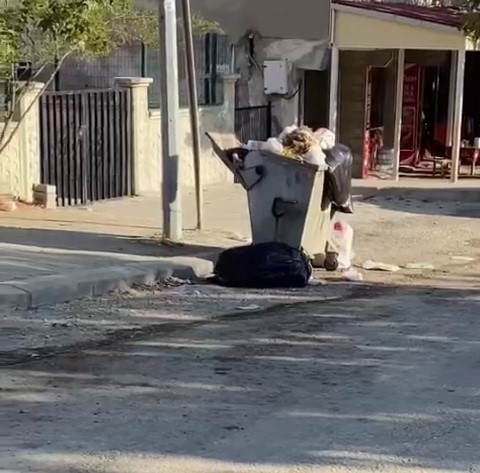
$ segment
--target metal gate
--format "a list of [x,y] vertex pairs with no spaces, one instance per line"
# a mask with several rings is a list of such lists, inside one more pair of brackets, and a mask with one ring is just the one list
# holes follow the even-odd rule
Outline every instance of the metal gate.
[[42,183],[56,186],[58,206],[67,206],[133,195],[132,123],[131,108],[131,95],[129,90],[110,90],[104,90],[45,93],[40,100],[41,146],[41,175]]
[[259,141],[266,141],[271,136],[272,120],[272,115],[271,102],[267,105],[235,108],[235,133],[237,137],[243,144],[250,140]]

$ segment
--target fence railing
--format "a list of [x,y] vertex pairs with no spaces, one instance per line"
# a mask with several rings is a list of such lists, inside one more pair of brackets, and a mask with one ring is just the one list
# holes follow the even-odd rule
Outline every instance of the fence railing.
[[[119,48],[107,57],[87,59],[69,58],[57,74],[50,88],[51,91],[59,91],[107,88],[111,86],[115,77],[151,77],[155,80],[149,89],[149,104],[152,109],[160,106],[160,87],[159,83],[160,75],[159,52],[140,43],[136,43]],[[229,39],[224,35],[214,34],[205,34],[194,37],[194,45],[199,105],[215,105],[221,102],[223,94],[221,88],[223,82],[217,79],[220,72],[230,72],[231,54]],[[188,106],[187,74],[185,64],[183,42],[178,45],[179,85],[180,106]],[[53,66],[45,69],[36,79],[45,83],[53,72]]]
[[133,176],[131,94],[129,90],[118,90],[114,89],[76,92],[55,92],[45,93],[40,99],[41,182],[56,186],[58,205],[66,206],[93,201],[116,198],[133,194]]
[[237,137],[243,144],[250,140],[257,141],[265,141],[271,136],[272,130],[272,108],[270,103],[267,105],[235,108],[235,133]]

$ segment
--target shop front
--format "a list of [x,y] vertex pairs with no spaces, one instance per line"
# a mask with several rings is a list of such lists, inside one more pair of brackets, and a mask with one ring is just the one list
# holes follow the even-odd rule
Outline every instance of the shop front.
[[[456,181],[459,175],[476,174],[476,158],[480,144],[480,113],[471,105],[480,95],[468,80],[469,75],[480,74],[480,59],[475,52],[465,53],[471,46],[459,28],[463,19],[452,9],[419,7],[350,0],[337,0],[334,4],[334,18],[332,30],[332,55],[338,54],[338,85],[330,90],[337,96],[337,132],[340,140],[351,147],[355,157],[355,176],[364,178],[376,172],[389,173],[396,179],[401,175],[450,176],[452,181]],[[464,76],[467,80],[464,92]]]

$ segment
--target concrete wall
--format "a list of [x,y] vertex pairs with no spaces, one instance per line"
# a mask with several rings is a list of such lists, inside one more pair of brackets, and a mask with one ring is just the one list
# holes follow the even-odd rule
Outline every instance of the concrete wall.
[[[239,106],[260,105],[266,103],[267,99],[273,101],[273,129],[276,133],[286,126],[298,121],[301,110],[302,92],[294,93],[301,87],[302,69],[322,70],[328,67],[328,48],[330,17],[330,0],[252,0],[196,0],[192,5],[192,10],[208,19],[217,21],[236,46],[236,71],[240,76],[237,88]],[[265,97],[262,68],[264,60],[277,60],[286,58],[290,63],[290,95],[294,96],[289,99],[278,97]],[[137,0],[137,4],[151,8],[157,8],[157,4],[152,0]],[[254,51],[252,57],[248,37],[249,32],[254,34]]]
[[[322,70],[328,67],[329,61],[328,40],[282,39],[255,37],[254,42],[254,57],[250,57],[250,46],[247,40],[240,42],[236,49],[236,61],[237,71],[240,76],[237,89],[239,106],[260,105],[270,100],[273,106],[273,132],[280,132],[284,127],[298,122],[301,111],[303,70]],[[289,75],[289,90],[288,97],[274,96],[267,97],[264,93],[263,64],[265,60],[278,60],[280,59],[287,60],[290,66]]]
[[[21,146],[18,134],[16,134],[6,149],[0,154],[0,195],[11,195],[16,196],[21,193],[22,171],[21,167],[20,150]],[[2,133],[6,123],[0,123],[0,133]],[[9,129],[11,129],[15,126],[17,122],[11,122]]]
[[[117,80],[117,85],[121,87],[127,87],[132,89],[134,134],[133,138],[134,156],[135,193],[140,194],[158,192],[161,188],[162,180],[161,151],[160,110],[148,110],[148,88],[152,79],[144,78],[122,78]],[[236,76],[224,76],[224,100],[221,106],[204,107],[200,109],[201,143],[201,170],[204,185],[233,182],[233,177],[226,167],[214,153],[204,133],[210,131],[219,133],[234,134],[234,116],[235,88]],[[189,187],[194,186],[194,173],[189,113],[187,109],[180,109],[180,131],[179,135],[180,155],[180,182],[182,186]]]
[[[233,122],[223,106],[213,106],[200,109],[201,139],[202,180],[204,185],[233,182],[233,176],[217,156],[213,153],[211,145],[204,132],[213,132],[229,134],[233,133]],[[149,114],[148,127],[149,136],[156,138],[148,141],[148,147],[143,164],[144,171],[141,183],[140,193],[159,190],[163,179],[161,162],[159,158],[161,154],[161,135],[160,131],[161,111],[152,109]],[[184,187],[194,187],[194,165],[192,149],[192,138],[190,128],[190,117],[187,109],[181,109],[180,114],[180,156],[181,160],[180,171],[180,182]]]
[[[297,0],[293,2],[289,0],[196,0],[192,2],[192,11],[200,14],[207,19],[217,21],[225,32],[229,35],[234,43],[248,31],[254,31],[264,37],[284,39],[292,38],[313,39],[325,39],[328,32],[330,17],[330,0]],[[158,2],[154,0],[135,0],[137,6],[158,9]],[[177,8],[180,12],[180,0],[177,0]]]
[[[39,109],[36,103],[29,109],[30,104],[37,101],[43,84],[39,83],[32,83],[21,97],[14,115],[14,120],[9,123],[4,138],[8,138],[11,134],[12,138],[7,148],[0,155],[0,194],[12,196],[26,202],[33,202],[33,185],[40,183],[40,132]],[[0,134],[6,125],[0,120]],[[14,131],[19,121],[19,117],[23,117],[17,130]]]

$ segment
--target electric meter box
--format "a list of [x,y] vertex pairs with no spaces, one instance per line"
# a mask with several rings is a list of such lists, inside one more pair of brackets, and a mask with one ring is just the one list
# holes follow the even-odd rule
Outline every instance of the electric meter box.
[[286,60],[271,60],[264,62],[264,94],[269,95],[275,94],[284,95],[288,94],[288,64]]

